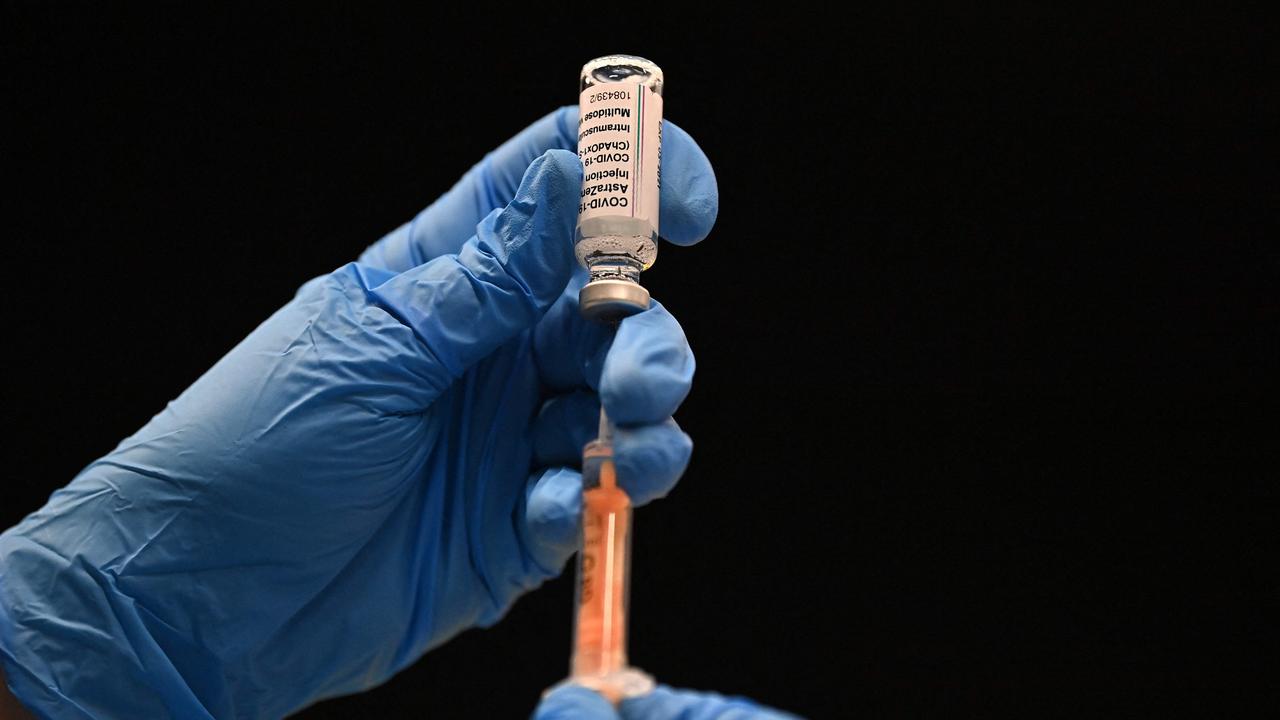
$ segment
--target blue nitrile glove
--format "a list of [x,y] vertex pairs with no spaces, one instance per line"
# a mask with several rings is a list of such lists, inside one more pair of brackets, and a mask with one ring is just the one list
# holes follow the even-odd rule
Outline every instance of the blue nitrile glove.
[[549,693],[534,711],[533,720],[798,720],[796,716],[759,705],[745,698],[675,689],[660,685],[647,695],[623,700],[616,709],[602,696],[584,687],[572,685],[564,685]]
[[[315,701],[372,687],[464,629],[496,622],[518,596],[559,572],[577,544],[580,447],[595,434],[600,397],[619,429],[615,445],[620,479],[639,504],[670,491],[688,461],[691,442],[670,417],[689,390],[694,360],[678,323],[659,305],[624,321],[616,332],[581,321],[575,300],[584,276],[575,263],[572,242],[582,175],[576,155],[576,108],[564,108],[544,118],[489,155],[437,202],[344,267],[312,281],[149,423],[51,497],[48,504],[0,536],[0,660],[14,695],[42,715],[61,717],[278,717]],[[668,123],[664,128],[662,234],[672,242],[691,245],[706,236],[717,213],[717,190],[710,164],[689,135]]]

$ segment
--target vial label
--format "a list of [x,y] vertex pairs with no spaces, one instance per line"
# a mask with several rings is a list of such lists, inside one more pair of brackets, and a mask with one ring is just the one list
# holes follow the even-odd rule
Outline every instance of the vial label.
[[594,85],[583,91],[579,97],[580,114],[578,144],[578,153],[583,166],[584,177],[581,195],[579,223],[601,217],[627,217],[645,221],[649,226],[651,235],[657,236],[659,209],[662,97],[641,83],[608,83]]

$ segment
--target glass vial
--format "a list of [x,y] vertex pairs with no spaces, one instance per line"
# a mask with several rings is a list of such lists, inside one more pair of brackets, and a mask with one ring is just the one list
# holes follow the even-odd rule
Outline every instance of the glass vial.
[[580,79],[578,151],[584,174],[575,246],[578,262],[589,271],[589,281],[579,293],[581,312],[591,319],[614,320],[649,308],[649,294],[639,283],[640,274],[656,261],[659,221],[659,209],[663,74],[659,67],[646,59],[625,55],[611,55],[592,60],[583,67]]

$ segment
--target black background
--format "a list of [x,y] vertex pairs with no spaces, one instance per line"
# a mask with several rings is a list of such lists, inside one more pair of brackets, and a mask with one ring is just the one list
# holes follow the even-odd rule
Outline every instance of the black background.
[[[4,5],[3,82],[5,444],[0,526],[9,526],[157,411],[311,277],[341,265],[438,195],[487,150],[557,105],[573,102],[580,63],[615,50],[646,55],[665,68],[667,116],[698,139],[718,171],[722,210],[711,239],[692,249],[665,247],[645,283],[681,320],[699,358],[695,389],[678,416],[698,446],[679,490],[637,516],[632,659],[667,683],[744,695],[817,717],[1028,712],[1036,716],[1158,708],[1214,714],[1275,687],[1276,561],[1262,549],[1276,529],[1277,192],[1276,155],[1261,146],[1279,124],[1275,86],[1260,81],[1273,31],[1248,16],[1081,18],[1077,12],[820,16],[799,8],[765,16],[700,16],[652,7],[649,23],[588,21],[605,10],[581,5],[555,19],[535,6],[465,18],[454,10],[373,9],[360,2],[345,10]],[[469,632],[372,692],[316,705],[301,717],[521,717],[566,669],[572,587],[564,577],[526,598],[494,630]]]

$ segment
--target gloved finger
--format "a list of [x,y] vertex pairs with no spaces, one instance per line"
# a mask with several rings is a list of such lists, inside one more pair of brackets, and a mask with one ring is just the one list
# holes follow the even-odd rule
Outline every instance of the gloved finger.
[[797,720],[796,716],[760,705],[746,698],[721,696],[717,694],[674,689],[660,685],[651,692],[639,697],[622,699],[617,710],[623,720],[730,720]]
[[[658,424],[616,428],[613,438],[614,457],[620,483],[635,505],[639,506],[667,495],[675,485],[687,467],[692,451],[692,439],[670,417]],[[585,390],[551,398],[545,403],[534,423],[534,463],[539,466],[580,466],[583,447],[598,435],[599,400]]]
[[611,421],[618,426],[653,424],[660,422],[675,412],[690,390],[695,367],[694,356],[682,329],[676,319],[655,301],[648,310],[626,318],[621,322],[606,355],[599,382],[599,392],[602,403]]
[[[471,168],[455,186],[410,221],[378,241],[361,255],[360,263],[400,273],[439,256],[456,252],[471,234],[471,228],[493,209],[500,208],[512,198],[529,163],[549,149],[575,149],[577,144],[577,106],[566,106],[548,114],[487,155],[482,161]],[[669,121],[664,121],[662,163],[663,191],[660,197],[660,235],[678,245],[697,243],[709,233],[718,211],[718,191],[713,169],[700,147],[687,133]]]
[[535,466],[557,465],[576,466],[580,463],[583,446],[597,436],[600,404],[597,395],[581,390],[553,397],[543,403],[534,422],[532,434]]
[[639,506],[667,495],[681,477],[689,462],[693,446],[691,438],[679,428],[674,419],[668,418],[664,423],[628,428],[616,428],[613,438],[614,459],[619,482],[635,506]]
[[558,298],[577,267],[572,248],[573,225],[576,219],[582,173],[578,158],[565,150],[551,150],[532,163],[508,207],[490,214],[476,226],[475,234],[457,255],[445,255],[388,280],[369,291],[374,302],[413,329],[426,348],[424,379],[433,398],[475,363],[524,329],[534,324]]
[[622,320],[616,331],[581,317],[576,300],[576,277],[566,289],[565,294],[552,308],[535,329],[534,354],[540,379],[549,388],[558,391],[580,388],[598,389],[610,418],[616,425],[656,424],[673,414],[690,390],[695,363],[692,351],[680,325],[660,303],[654,301],[648,310]]
[[565,684],[555,689],[544,697],[532,716],[533,720],[618,720],[618,715],[614,708],[602,695],[579,685]]
[[526,486],[523,506],[517,509],[517,526],[523,530],[521,535],[529,558],[540,567],[547,577],[558,574],[568,559],[578,548],[581,507],[582,479],[578,471],[564,467],[553,467],[533,475]]
[[710,233],[718,213],[718,187],[712,166],[701,149],[690,135],[672,123],[664,121],[662,133],[660,216],[660,236],[675,245],[688,246],[701,241]]

